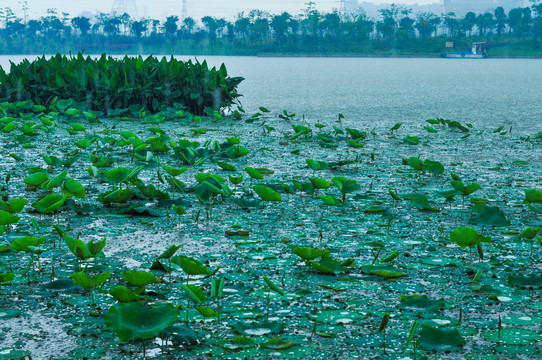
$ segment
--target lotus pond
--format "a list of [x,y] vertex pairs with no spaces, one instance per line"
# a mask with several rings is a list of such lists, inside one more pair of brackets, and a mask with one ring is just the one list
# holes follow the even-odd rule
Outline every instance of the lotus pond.
[[0,203],[0,359],[35,358],[73,359],[192,358],[352,358],[415,359],[419,358],[526,359],[541,357],[541,295],[542,279],[540,226],[542,206],[541,134],[519,135],[511,127],[479,126],[442,119],[420,119],[416,126],[384,121],[366,125],[338,114],[336,120],[323,122],[277,109],[260,108],[257,114],[246,114],[241,107],[231,116],[197,117],[173,108],[158,114],[138,112],[122,117],[106,118],[95,112],[80,112],[67,100],[48,108],[27,102],[1,104]]

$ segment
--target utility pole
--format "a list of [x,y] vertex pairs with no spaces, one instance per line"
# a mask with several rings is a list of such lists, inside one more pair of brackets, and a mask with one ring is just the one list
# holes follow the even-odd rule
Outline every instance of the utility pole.
[[182,3],[181,22],[182,21],[187,18],[187,0],[183,0]]

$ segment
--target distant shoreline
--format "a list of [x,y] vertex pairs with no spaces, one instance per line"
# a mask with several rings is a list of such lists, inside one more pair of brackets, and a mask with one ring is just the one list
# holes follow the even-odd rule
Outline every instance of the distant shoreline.
[[[217,54],[152,54],[156,56],[172,56],[195,57],[215,56],[218,57],[249,57],[272,58],[410,58],[431,59],[442,58],[440,54],[339,54],[326,54],[304,53],[260,53],[251,55]],[[534,59],[538,60],[542,59],[542,55],[534,55],[530,56],[526,55],[488,55],[487,59]],[[15,56],[18,57],[53,56],[50,54],[0,54],[0,56],[5,57]],[[150,54],[129,54],[114,52],[104,52],[108,55],[115,56],[147,56]],[[90,56],[101,56],[103,52],[84,53]]]
[[[258,57],[281,58],[353,58],[442,58],[440,54],[436,55],[430,54],[309,54],[302,54],[276,53],[261,53],[256,55]],[[531,56],[519,55],[498,55],[494,56],[488,55],[487,59],[542,59],[542,56],[535,55]]]

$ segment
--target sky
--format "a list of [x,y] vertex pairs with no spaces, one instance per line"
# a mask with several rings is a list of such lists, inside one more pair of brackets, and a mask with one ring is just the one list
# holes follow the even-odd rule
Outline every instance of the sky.
[[[254,9],[266,10],[275,13],[286,11],[292,14],[300,14],[309,0],[233,0],[228,1],[220,0],[187,0],[187,15],[197,19],[206,16],[223,17],[232,20],[238,12]],[[59,15],[64,11],[74,17],[85,11],[93,13],[103,12],[107,13],[111,11],[114,0],[27,0],[28,8],[27,14],[31,18],[37,18],[46,14],[48,8],[56,8]],[[182,0],[116,0],[128,3],[132,1],[136,3],[139,17],[149,17],[157,19],[163,19],[167,16],[172,15],[180,16],[182,11]],[[10,7],[20,18],[24,17],[21,4],[24,0],[0,0],[0,8]],[[315,0],[317,10],[328,11],[339,8],[340,0]],[[364,0],[368,2],[383,3],[394,3],[414,4],[418,3],[423,4],[439,2],[439,0]]]

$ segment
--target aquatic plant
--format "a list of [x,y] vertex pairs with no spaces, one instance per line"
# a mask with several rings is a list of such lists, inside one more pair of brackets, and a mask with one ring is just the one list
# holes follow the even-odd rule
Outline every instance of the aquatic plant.
[[[0,68],[0,102],[32,100],[34,104],[54,107],[69,116],[77,116],[79,109],[67,108],[74,103],[81,103],[84,110],[103,110],[107,112],[134,109],[146,109],[153,113],[164,110],[168,107],[177,107],[198,115],[204,114],[207,107],[218,111],[224,107],[230,107],[240,95],[236,92],[237,86],[243,81],[242,77],[228,77],[225,66],[209,68],[206,62],[179,61],[172,57],[159,59],[152,56],[146,58],[126,56],[120,60],[104,55],[96,59],[79,53],[74,56],[56,55],[49,58],[40,57],[33,61],[25,60],[19,64],[12,63],[8,74]],[[71,99],[71,101],[62,103],[57,99]]]

